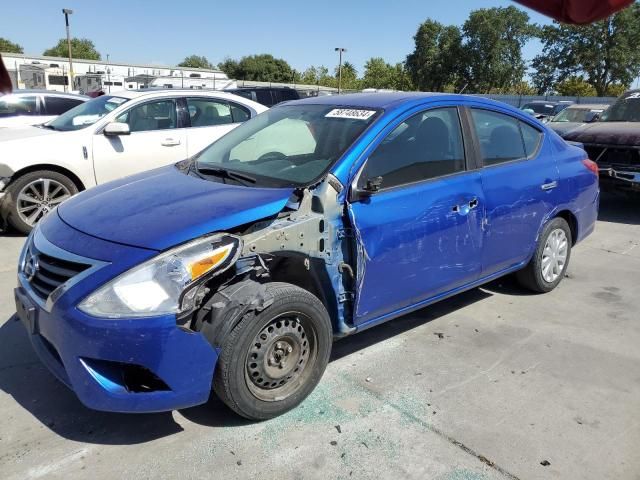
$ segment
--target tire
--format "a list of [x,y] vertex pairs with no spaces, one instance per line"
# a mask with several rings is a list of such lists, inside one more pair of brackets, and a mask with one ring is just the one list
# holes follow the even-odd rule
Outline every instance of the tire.
[[[563,218],[557,217],[546,224],[541,234],[534,254],[531,260],[523,270],[517,272],[516,277],[521,285],[537,293],[547,293],[557,287],[564,277],[570,259],[572,240],[571,228]],[[555,249],[554,244],[555,240],[559,240],[559,249],[554,256]],[[566,243],[563,247],[562,241]]]
[[260,312],[251,311],[244,315],[238,323],[222,341],[220,354],[214,377],[214,391],[225,404],[239,415],[252,420],[264,420],[278,416],[296,407],[312,392],[322,377],[330,356],[332,344],[332,328],[328,313],[322,303],[311,293],[291,284],[274,282],[265,285],[267,294],[274,300],[269,306]]
[[[78,189],[74,182],[63,174],[53,171],[42,170],[29,172],[17,178],[8,186],[2,214],[6,218],[9,225],[21,233],[28,234],[39,220],[62,201],[78,193]],[[24,200],[21,195],[22,193],[34,201]],[[44,194],[48,184],[48,197]]]

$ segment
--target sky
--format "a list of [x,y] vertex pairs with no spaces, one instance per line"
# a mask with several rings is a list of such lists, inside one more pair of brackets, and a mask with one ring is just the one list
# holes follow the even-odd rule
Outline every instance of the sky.
[[[92,39],[104,60],[109,53],[111,61],[174,65],[190,54],[205,55],[214,65],[227,57],[236,59],[245,55],[268,53],[288,61],[293,68],[302,71],[309,66],[325,65],[331,70],[338,64],[338,55],[334,47],[345,47],[344,60],[353,63],[361,75],[365,61],[372,57],[382,57],[389,63],[401,62],[413,49],[413,37],[420,23],[429,18],[448,24],[462,25],[471,11],[480,8],[515,5],[529,13],[532,23],[550,23],[547,18],[507,0],[397,0],[387,1],[326,0],[319,2],[280,0],[276,2],[249,0],[239,2],[196,0],[172,1],[164,0],[145,1],[137,0],[31,0],[27,3],[3,1],[0,26],[0,36],[22,45],[26,54],[40,54],[65,36],[63,8],[74,9],[70,19],[72,36]],[[541,51],[539,42],[531,41],[523,49],[524,58],[529,60]]]

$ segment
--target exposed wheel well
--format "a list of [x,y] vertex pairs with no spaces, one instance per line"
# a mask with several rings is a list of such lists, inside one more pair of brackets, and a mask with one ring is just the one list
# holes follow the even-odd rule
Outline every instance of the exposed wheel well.
[[61,174],[66,176],[75,184],[79,191],[85,190],[85,187],[81,180],[72,172],[66,168],[54,165],[46,164],[39,164],[35,165],[32,165],[18,171],[11,178],[12,182],[16,180],[20,177],[28,173],[36,171],[44,170],[53,171]]
[[571,231],[572,241],[572,245],[576,245],[575,244],[577,240],[578,230],[577,218],[575,216],[571,211],[567,210],[559,211],[556,217],[562,218],[567,222],[569,226]]

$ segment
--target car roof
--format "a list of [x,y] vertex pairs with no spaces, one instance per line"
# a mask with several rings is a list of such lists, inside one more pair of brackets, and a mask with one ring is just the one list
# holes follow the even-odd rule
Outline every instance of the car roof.
[[6,95],[16,95],[37,94],[67,97],[81,99],[85,100],[89,100],[90,98],[84,95],[66,92],[61,92],[53,90],[39,89],[16,89],[11,93]]
[[456,94],[425,92],[374,92],[372,93],[358,93],[338,95],[310,97],[298,100],[284,102],[279,105],[295,105],[300,104],[331,105],[349,107],[374,108],[376,109],[391,110],[404,106],[416,105],[426,103],[430,101],[449,101],[458,102],[464,100],[472,100],[477,103],[495,106],[508,109],[514,111],[519,111],[505,103],[492,100],[487,98],[476,96]]
[[573,104],[566,108],[569,109],[606,109],[610,106],[607,104]]
[[186,89],[179,88],[161,89],[149,88],[151,89],[113,91],[105,95],[114,96],[130,99],[135,99],[147,96],[173,96],[178,95],[201,96],[212,96],[222,98],[232,98],[237,99],[237,96],[223,91],[210,89]]

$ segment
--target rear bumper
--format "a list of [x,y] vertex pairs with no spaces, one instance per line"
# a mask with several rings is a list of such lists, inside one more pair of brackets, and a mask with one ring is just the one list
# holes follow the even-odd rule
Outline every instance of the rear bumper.
[[41,360],[59,380],[73,390],[84,405],[97,410],[120,412],[156,412],[188,407],[206,402],[210,394],[217,353],[201,334],[177,327],[173,316],[138,319],[105,320],[89,317],[78,310],[58,311],[54,308],[50,313],[39,306],[26,286],[21,284],[14,292],[17,310],[28,331],[34,349]]
[[599,168],[601,187],[606,190],[617,190],[631,192],[640,193],[640,172],[636,171],[632,171],[618,170],[610,167]]

